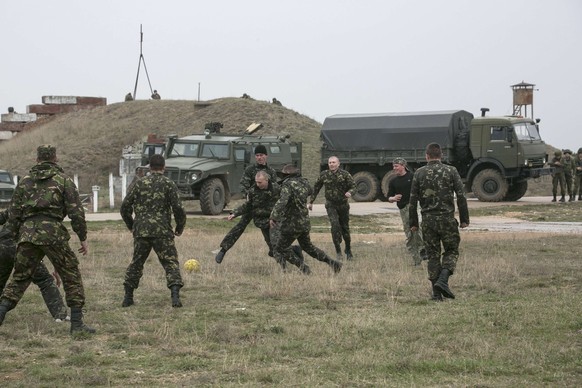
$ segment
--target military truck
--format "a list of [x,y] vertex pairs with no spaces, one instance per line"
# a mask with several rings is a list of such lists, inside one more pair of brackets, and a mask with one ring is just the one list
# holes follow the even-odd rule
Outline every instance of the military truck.
[[528,179],[550,174],[553,169],[544,167],[548,159],[545,144],[540,137],[538,120],[516,116],[486,117],[487,108],[482,108],[481,117],[476,117],[466,110],[423,112],[371,114],[336,115],[325,118],[321,132],[322,144],[320,170],[326,169],[328,157],[335,155],[339,158],[344,168],[353,175],[357,188],[354,200],[366,202],[378,199],[386,200],[389,183],[394,176],[392,160],[397,157],[403,157],[412,171],[426,164],[425,149],[430,142],[438,142],[443,150],[443,162],[455,166],[464,180],[466,192],[472,192],[481,202],[516,201],[527,192]]
[[5,170],[0,170],[0,207],[8,207],[11,201],[15,188],[14,180],[12,174]]
[[285,164],[293,164],[301,169],[302,151],[302,143],[290,141],[289,136],[276,136],[232,135],[216,133],[205,131],[205,133],[181,137],[169,136],[165,145],[164,155],[166,159],[165,175],[174,181],[180,191],[182,199],[189,200],[199,200],[202,213],[208,215],[216,215],[221,213],[230,200],[242,197],[239,183],[246,168],[249,164],[254,163],[254,148],[261,143],[268,148],[268,164],[279,172]]

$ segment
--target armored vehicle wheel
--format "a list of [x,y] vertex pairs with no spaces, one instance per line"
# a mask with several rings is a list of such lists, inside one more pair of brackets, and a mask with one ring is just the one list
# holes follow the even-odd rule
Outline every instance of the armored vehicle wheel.
[[200,194],[200,206],[203,214],[208,215],[217,215],[222,212],[226,204],[226,198],[224,185],[221,179],[217,178],[209,178],[202,186]]
[[377,178],[371,173],[366,171],[362,171],[355,174],[353,177],[356,187],[356,192],[352,198],[357,202],[372,202],[376,200],[378,196],[379,190],[379,182]]
[[528,187],[528,183],[526,179],[522,181],[516,182],[514,184],[510,185],[506,195],[505,194],[504,200],[507,201],[516,201],[523,197],[524,196],[526,192]]
[[498,202],[503,200],[507,193],[508,189],[508,184],[499,171],[491,169],[485,169],[477,174],[473,181],[472,188],[473,193],[480,201],[487,202]]

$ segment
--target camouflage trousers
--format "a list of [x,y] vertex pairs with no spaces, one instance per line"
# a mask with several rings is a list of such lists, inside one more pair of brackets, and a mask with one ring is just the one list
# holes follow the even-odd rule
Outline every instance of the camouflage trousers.
[[573,179],[572,174],[565,174],[564,178],[565,180],[567,192],[568,195],[570,196],[574,195],[573,192]]
[[424,246],[421,229],[419,229],[415,232],[411,232],[410,228],[409,205],[406,205],[405,207],[399,210],[403,226],[403,228],[406,238],[406,246],[407,250],[413,258],[413,264],[417,265],[421,263],[422,261],[421,251],[424,249]]
[[290,262],[293,263],[293,250],[292,245],[293,241],[297,240],[302,250],[319,261],[327,262],[329,261],[329,257],[324,251],[313,245],[311,241],[309,231],[304,232],[290,233],[282,232],[274,247],[274,252],[276,260],[280,263]]
[[341,248],[342,238],[345,243],[345,251],[351,251],[351,239],[349,227],[349,211],[350,207],[347,201],[345,203],[339,204],[331,204],[326,202],[325,207],[331,226],[332,240],[337,253],[341,253]]
[[[281,234],[279,226],[276,226],[272,228],[261,228],[261,230],[269,248],[269,256],[274,257],[280,264],[282,261],[282,256],[277,257],[274,250],[281,238]],[[300,247],[294,246],[289,245],[288,249],[285,250],[285,256],[284,254],[285,261],[290,263],[302,269],[304,265],[304,259]]]
[[574,180],[574,185],[573,194],[571,195],[578,196],[582,196],[582,175],[575,175]]
[[565,196],[566,179],[565,178],[564,173],[556,173],[553,175],[552,182],[552,193],[555,198],[557,195],[557,193],[558,183],[560,187],[561,196]]
[[152,249],[156,253],[160,263],[164,269],[166,274],[167,287],[178,286],[182,287],[183,283],[180,271],[180,265],[178,260],[178,256],[173,237],[136,237],[134,240],[134,251],[132,260],[127,269],[125,275],[124,286],[128,286],[134,289],[138,288],[140,279],[143,275],[143,267]]
[[252,215],[248,214],[243,214],[237,224],[229,231],[220,244],[220,247],[226,251],[228,251],[237,241],[242,235],[249,224],[252,220]]
[[[59,303],[55,302],[54,298],[61,299],[52,277],[45,266],[41,262],[45,254],[53,265],[56,271],[62,279],[67,305],[72,308],[83,308],[85,301],[84,290],[78,259],[67,243],[59,245],[37,245],[27,242],[23,242],[18,245],[12,280],[3,291],[2,300],[9,300],[15,305],[19,302],[30,283],[36,279],[42,279],[38,284],[41,289],[49,292],[51,300],[47,305],[52,315]],[[47,301],[44,292],[42,297]]]
[[[425,216],[422,220],[421,224],[425,248],[428,259],[428,278],[436,281],[442,269],[448,269],[452,274],[455,270],[459,255],[460,236],[458,222],[454,217],[435,217]],[[442,262],[441,259],[441,243],[444,251],[442,254]]]
[[[59,289],[55,283],[54,279],[47,268],[42,261],[38,265],[38,266],[32,277],[32,282],[38,286],[41,292],[44,301],[52,317],[64,320],[67,315],[67,310],[65,306],[61,295]],[[15,254],[6,254],[6,250],[5,251],[0,252],[0,294],[1,294],[14,267],[15,259]]]

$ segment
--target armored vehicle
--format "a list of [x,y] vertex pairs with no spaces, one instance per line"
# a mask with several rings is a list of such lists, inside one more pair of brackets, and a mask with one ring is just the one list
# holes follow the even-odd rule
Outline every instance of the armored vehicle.
[[192,135],[183,137],[169,136],[164,151],[166,162],[165,174],[176,183],[184,200],[199,200],[203,214],[212,215],[220,214],[231,199],[242,198],[239,183],[246,168],[249,164],[254,163],[254,148],[261,143],[268,149],[268,164],[279,172],[285,164],[293,164],[301,169],[302,151],[302,143],[290,141],[288,136],[273,136],[231,135],[210,132],[206,130],[205,134]]
[[481,118],[463,110],[451,111],[344,115],[335,115],[325,119],[321,132],[322,141],[320,169],[327,169],[327,159],[331,156],[337,156],[346,170],[352,174],[356,183],[357,191],[353,198],[357,201],[372,201],[386,198],[389,182],[394,176],[392,169],[392,160],[397,157],[403,157],[412,171],[426,164],[425,149],[430,142],[438,142],[443,150],[443,162],[455,166],[463,179],[467,192],[472,192],[479,200],[487,202],[516,201],[524,195],[527,189],[527,179],[550,174],[553,169],[544,167],[547,160],[546,147],[539,134],[538,122],[528,118],[513,116],[489,117],[485,115],[487,108],[483,108]]
[[12,174],[9,172],[4,170],[0,170],[0,207],[7,207],[11,200],[14,192],[15,186]]

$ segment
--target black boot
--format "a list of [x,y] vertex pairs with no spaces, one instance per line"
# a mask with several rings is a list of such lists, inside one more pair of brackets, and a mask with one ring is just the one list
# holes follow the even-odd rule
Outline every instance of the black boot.
[[557,201],[556,196],[557,195],[554,195],[552,201],[550,202],[556,202]]
[[562,202],[565,202],[565,197],[566,196],[562,195],[560,200],[558,201]]
[[175,285],[170,288],[171,289],[171,293],[172,307],[182,307],[182,303],[181,303],[179,294],[181,286],[177,285]]
[[339,261],[332,259],[328,256],[326,255],[324,259],[322,261],[326,263],[331,266],[335,273],[339,273],[340,272],[342,267],[342,263]]
[[582,201],[582,196],[578,196],[578,201]]
[[569,202],[571,202],[575,200],[574,196],[572,195],[570,195],[569,198]]
[[84,324],[83,319],[83,315],[82,308],[71,308],[71,328],[70,330],[71,334],[80,333],[85,333],[92,334],[96,332],[96,330]]
[[216,263],[220,264],[223,260],[226,253],[226,250],[223,248],[222,247],[215,257],[215,259]]
[[14,308],[14,304],[10,301],[5,299],[0,302],[0,326],[1,326],[5,318],[7,312]]
[[125,285],[124,287],[125,291],[125,295],[122,303],[122,307],[128,307],[134,304],[133,295],[134,290],[131,286]]
[[448,283],[448,279],[451,274],[451,272],[447,269],[442,269],[438,278],[435,283],[434,287],[441,292],[443,297],[453,299],[455,298],[455,296],[451,291],[449,288]]
[[431,300],[436,301],[443,301],[443,299],[442,292],[438,289],[435,286],[436,280],[430,280],[432,285],[432,293]]
[[352,255],[351,249],[350,247],[346,247],[345,252],[347,261],[348,260],[353,260],[353,253]]

